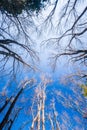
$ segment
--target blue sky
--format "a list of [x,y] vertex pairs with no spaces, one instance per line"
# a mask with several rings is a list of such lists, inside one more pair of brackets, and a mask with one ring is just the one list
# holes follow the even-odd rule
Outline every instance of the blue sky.
[[[79,90],[76,92],[75,93],[76,86],[73,86],[71,83],[66,85],[61,84],[57,76],[59,77],[58,75],[56,76],[50,73],[50,74],[52,77],[50,78],[53,78],[53,82],[47,86],[46,92],[46,96],[45,109],[46,114],[50,112],[51,112],[52,115],[52,108],[50,106],[53,100],[55,101],[55,107],[58,114],[58,116],[57,118],[60,124],[61,129],[74,130],[79,130],[77,129],[81,128],[81,130],[86,130],[86,126],[85,125],[86,119],[82,118],[82,115],[76,110],[79,110],[75,108],[80,107],[81,107],[82,104],[83,106],[82,110],[84,111],[85,110],[86,102],[85,98],[82,96],[81,95],[81,90]],[[24,109],[20,111],[18,118],[16,119],[14,124],[12,128],[12,130],[19,129],[23,123],[29,122],[28,123],[24,128],[23,130],[27,130],[31,125],[32,118],[30,110],[30,108],[32,105],[32,100],[35,94],[35,88],[34,88],[30,90],[29,89],[25,89],[24,93],[21,95],[17,103],[16,102],[16,107],[20,106],[21,108],[23,105]],[[10,85],[9,87],[8,85],[8,91],[7,95],[12,95],[12,93],[14,94],[15,89],[18,85],[18,83],[22,80],[23,76],[22,76],[16,80],[17,81],[13,80]],[[27,77],[33,77],[37,79],[36,88],[37,88],[40,81],[40,75],[38,74],[33,73],[29,76],[28,74]],[[2,80],[1,78],[0,85],[2,86],[6,85],[7,79],[8,78],[6,78]],[[49,123],[46,119],[46,129],[48,129],[49,125]],[[0,118],[1,116],[0,121],[4,115],[6,110],[1,114]],[[69,104],[69,99],[71,104],[72,105],[66,105]],[[36,112],[36,107],[34,107],[34,108]],[[76,104],[76,101],[78,105],[74,105]],[[36,100],[35,98],[34,100]],[[78,87],[77,88],[78,90]]]

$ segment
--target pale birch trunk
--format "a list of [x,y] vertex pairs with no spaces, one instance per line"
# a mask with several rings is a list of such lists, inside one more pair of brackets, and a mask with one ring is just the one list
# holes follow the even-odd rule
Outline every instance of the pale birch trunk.
[[34,119],[33,119],[31,127],[31,130],[34,130],[34,125],[37,120],[38,116],[38,113]]
[[53,104],[54,114],[55,121],[56,125],[56,130],[60,130],[59,121],[58,123],[57,117],[57,113],[55,109],[55,104]]
[[45,103],[45,91],[43,89],[42,96],[42,130],[45,130],[45,115],[44,111]]
[[52,120],[50,115],[49,114],[49,118],[52,130],[54,130],[54,127],[53,120]]
[[41,99],[38,105],[38,123],[37,130],[40,130],[40,122],[41,116],[40,118],[41,112]]

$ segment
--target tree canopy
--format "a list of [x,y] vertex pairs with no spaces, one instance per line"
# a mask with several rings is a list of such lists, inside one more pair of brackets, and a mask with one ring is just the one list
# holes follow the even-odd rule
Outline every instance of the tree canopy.
[[0,3],[0,9],[2,13],[6,13],[10,14],[14,16],[16,16],[22,13],[23,10],[27,12],[33,12],[34,11],[39,12],[40,9],[44,7],[44,2],[49,1],[47,0],[1,0]]

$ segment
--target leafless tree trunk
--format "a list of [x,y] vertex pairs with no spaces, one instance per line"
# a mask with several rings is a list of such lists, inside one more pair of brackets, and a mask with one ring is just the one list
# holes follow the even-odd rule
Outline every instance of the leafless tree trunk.
[[[9,129],[12,127],[13,123],[19,112],[19,110],[22,110],[20,109],[18,110],[14,117],[14,119],[9,119],[11,115],[13,110],[15,107],[15,105],[17,101],[19,98],[19,97],[23,92],[26,86],[32,82],[34,80],[28,80],[24,81],[21,85],[21,89],[19,90],[18,91],[16,95],[17,96],[11,96],[11,97],[8,101],[8,102],[6,101],[4,105],[1,109],[1,112],[5,110],[9,102],[10,105],[8,108],[8,109],[3,119],[0,124],[0,128],[1,130],[6,126],[4,125],[9,124],[8,122],[10,122],[10,124]],[[6,129],[7,129],[7,128],[6,127]]]
[[44,108],[45,110],[44,106],[45,108],[45,97],[46,99],[45,95],[45,91],[42,90],[42,130],[45,130],[45,113]]
[[48,117],[49,118],[52,130],[54,130],[54,126],[53,121],[51,118],[51,117],[50,113]]

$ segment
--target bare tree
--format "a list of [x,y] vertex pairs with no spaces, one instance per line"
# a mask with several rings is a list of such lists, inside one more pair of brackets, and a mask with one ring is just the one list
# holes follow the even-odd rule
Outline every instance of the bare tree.
[[[33,31],[36,31],[36,27],[37,28],[34,22],[34,17],[39,14],[40,10],[45,7],[46,4],[43,3],[45,2],[49,3],[48,2],[47,0],[40,1],[42,0],[33,1],[27,0],[10,0],[12,1],[6,0],[1,0],[0,3],[0,40],[0,63],[1,61],[0,71],[2,71],[2,72],[6,70],[8,73],[17,73],[17,69],[21,62],[23,66],[24,65],[25,65],[32,69],[35,69],[35,66],[33,66],[33,62],[34,64],[36,60],[39,60],[37,53],[34,49],[34,47],[36,43],[32,40],[34,36],[31,35],[32,30]],[[7,66],[9,66],[8,69],[9,70],[7,70]],[[10,64],[9,62],[10,60]]]
[[[72,84],[72,86],[68,88],[64,88],[63,87],[64,91],[61,90],[61,87],[57,87],[60,89],[56,89],[50,88],[52,90],[49,90],[49,88],[47,92],[47,86],[49,87],[50,85],[45,84],[46,86],[44,86],[44,82],[45,83],[47,83],[49,80],[46,79],[46,76],[44,81],[44,76],[42,76],[42,80],[41,81],[38,85],[35,90],[35,93],[32,100],[32,104],[31,108],[29,112],[29,116],[31,116],[32,120],[30,120],[31,127],[28,127],[32,130],[36,129],[40,130],[44,130],[49,128],[49,129],[53,130],[70,129],[79,129],[80,126],[83,129],[85,129],[87,125],[86,124],[86,112],[87,108],[85,104],[86,104],[86,99],[81,95],[80,91],[81,91],[79,86],[79,88]],[[60,109],[60,105],[58,104],[61,104],[61,109],[63,109],[62,112]],[[75,122],[74,127],[72,122],[73,122],[74,122]],[[70,92],[70,91],[72,91],[72,96]],[[66,89],[69,89],[67,92]],[[72,116],[72,117],[70,117],[71,114]],[[72,120],[72,118],[73,116],[73,120],[73,121]],[[51,99],[49,98],[50,96],[51,98]],[[48,103],[48,104],[46,103],[47,101]],[[69,110],[70,112],[70,113],[68,112]],[[44,92],[44,97],[43,95]],[[66,110],[67,108],[67,112]]]
[[[52,23],[54,20],[54,15],[58,16],[57,15],[57,10],[61,7],[60,11],[59,9],[58,20],[56,16],[56,20],[58,22],[54,24],[57,24],[55,25],[57,29],[58,32],[56,36],[47,40],[47,43],[52,45],[52,46],[56,48],[55,53],[53,53],[52,58],[53,62],[52,62],[55,68],[55,66],[59,57],[66,56],[68,56],[71,61],[80,63],[86,67],[87,63],[87,45],[86,41],[87,31],[87,21],[86,17],[87,13],[87,3],[86,1],[72,0],[67,0],[63,2],[62,0],[59,1],[57,0],[56,1],[54,4],[54,6],[47,18],[45,22],[47,23],[48,21]],[[86,74],[82,75],[85,77],[86,77]],[[52,44],[53,42],[53,46]]]
[[[44,130],[48,129],[48,128],[52,130],[71,129],[76,129],[77,126],[77,130],[81,125],[81,128],[86,128],[87,125],[85,124],[87,116],[86,109],[87,111],[86,105],[86,101],[84,97],[80,94],[80,87],[76,89],[76,85],[70,86],[68,91],[65,90],[69,88],[64,87],[66,88],[63,87],[64,91],[62,91],[61,87],[58,86],[58,89],[55,88],[55,84],[53,87],[51,85],[52,81],[50,77],[48,78],[47,79],[46,75],[42,75],[39,84],[37,81],[34,86],[35,87],[31,87],[31,88],[35,88],[30,91],[27,90],[31,90],[30,89],[31,83],[36,81],[32,80],[26,80],[19,84],[18,88],[11,94],[10,98],[0,99],[5,103],[2,103],[0,102],[1,109],[0,107],[0,114],[4,112],[7,108],[7,110],[5,114],[0,123],[0,127],[6,129],[11,130],[13,126],[17,123],[16,122],[20,117],[20,111],[21,113],[25,118],[24,114],[27,114],[27,118],[23,119],[17,128],[20,130],[22,130],[26,128],[33,130],[37,129],[38,130]],[[71,114],[73,115],[73,120],[75,123],[75,125],[73,126]],[[64,110],[60,110],[60,103],[61,105],[61,109],[63,109]],[[26,98],[23,97],[23,92],[25,97],[26,96]],[[83,123],[82,124],[82,119],[85,122]],[[70,91],[72,91],[72,96],[70,92]],[[69,109],[70,113],[68,111]],[[33,90],[34,92],[31,91]],[[19,104],[22,103],[21,105]],[[66,110],[67,108],[67,112]]]
[[17,117],[19,113],[22,108],[21,107],[17,108],[16,109],[16,104],[19,98],[19,97],[23,92],[26,87],[27,86],[31,84],[31,82],[32,84],[34,80],[32,79],[28,80],[27,80],[23,82],[22,83],[20,87],[21,87],[19,91],[17,88],[17,94],[13,93],[15,94],[13,95],[8,99],[6,97],[5,102],[3,106],[2,105],[0,109],[0,113],[1,113],[7,109],[7,111],[4,116],[4,117],[0,123],[0,129],[2,130],[4,128],[10,130],[11,130],[12,125],[14,124],[15,120]]
[[[41,81],[38,85],[38,86],[35,91],[36,91],[36,92],[35,96],[36,94],[35,100],[37,97],[37,110],[36,115],[37,116],[33,117],[31,128],[31,130],[34,130],[34,127],[36,130],[37,127],[37,130],[42,130],[40,129],[45,130],[46,129],[45,126],[45,107],[46,93],[46,89],[47,85],[51,82],[51,79],[47,79],[44,74],[43,76],[42,74],[41,79]],[[35,127],[35,122],[36,124],[36,129]]]

